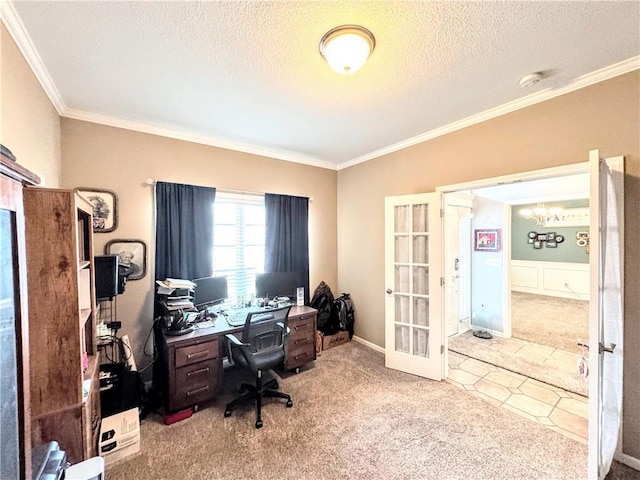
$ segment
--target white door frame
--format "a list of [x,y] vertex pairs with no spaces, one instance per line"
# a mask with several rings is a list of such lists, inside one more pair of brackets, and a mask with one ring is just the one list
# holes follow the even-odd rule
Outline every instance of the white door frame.
[[[472,214],[473,195],[457,193],[452,193],[442,196],[442,207],[444,211],[443,220],[443,237],[445,240],[443,243],[443,273],[445,290],[443,292],[444,297],[443,306],[443,314],[445,318],[445,336],[450,336],[448,328],[448,321],[450,314],[450,308],[449,297],[446,293],[449,278],[447,278],[448,269],[451,263],[451,256],[448,247],[449,243],[450,223],[448,220],[447,212],[450,207],[458,207],[469,208]],[[469,291],[468,303],[469,301],[469,312],[471,312],[471,296]],[[471,313],[469,313],[469,319],[467,331],[471,326]],[[458,321],[458,329],[456,333],[464,333],[459,331],[459,318]],[[471,260],[471,256],[469,254],[469,264]],[[470,278],[467,279],[470,287]],[[470,263],[468,269],[470,273]]]
[[[438,187],[435,190],[444,194],[464,190],[469,190],[509,183],[585,173],[591,173],[590,165],[599,155],[597,150],[591,150],[589,154],[589,161],[563,166],[525,172]],[[590,355],[590,378],[589,383],[590,397],[589,401],[590,417],[589,436],[594,435],[597,429],[592,420],[595,416],[591,413],[596,406],[591,396],[598,393],[598,380],[597,376],[600,372],[596,365],[599,355]],[[588,474],[590,478],[597,477],[597,467],[599,452],[592,447],[595,442],[590,442],[590,447],[588,451]],[[593,312],[595,307],[590,310],[590,337],[589,343],[593,351],[598,351],[598,335],[591,331],[596,324]],[[591,275],[590,279],[592,294],[590,301],[597,305],[597,298],[593,298],[599,287],[598,275]],[[591,270],[594,271],[594,264],[596,268],[599,261],[598,247],[596,245],[595,252],[592,248],[590,259]],[[619,441],[615,457],[622,460],[621,443]],[[591,228],[599,226],[598,219],[591,218]],[[448,348],[448,339],[445,335],[445,352]],[[590,197],[590,206],[595,206],[594,199]],[[590,189],[594,192],[595,185]],[[620,427],[620,436],[623,431]],[[595,181],[591,177],[590,182]],[[441,320],[444,322],[444,315]],[[599,228],[595,228],[596,233]]]
[[[482,179],[461,183],[437,187],[435,192],[441,192],[446,198],[446,194],[507,184],[584,173],[589,173],[589,161],[579,163],[501,176]],[[503,231],[503,283],[508,289],[511,280],[510,265],[510,254],[511,236],[510,229],[506,227]],[[510,337],[512,332],[510,291],[505,288],[503,307],[503,332],[494,332],[501,336]],[[511,219],[509,206],[506,201],[503,213],[503,219],[504,225],[508,225]],[[446,351],[448,348],[448,337],[445,346]],[[445,283],[444,289],[448,288]]]

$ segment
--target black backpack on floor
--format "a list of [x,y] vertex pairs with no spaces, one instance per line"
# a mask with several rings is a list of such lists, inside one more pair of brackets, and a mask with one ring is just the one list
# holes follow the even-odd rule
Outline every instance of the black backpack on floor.
[[352,338],[354,333],[354,325],[355,317],[353,303],[348,293],[343,293],[342,295],[334,300],[334,307],[338,318],[339,330],[349,331],[349,338]]
[[310,305],[318,311],[317,316],[317,329],[325,335],[331,335],[335,333],[339,330],[338,319],[334,305],[334,297],[328,285],[323,280],[315,290]]

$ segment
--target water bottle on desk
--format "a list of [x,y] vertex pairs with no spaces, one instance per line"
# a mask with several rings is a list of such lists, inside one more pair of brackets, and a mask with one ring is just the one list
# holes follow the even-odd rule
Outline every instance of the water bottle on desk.
[[297,306],[303,306],[304,304],[304,287],[298,287],[297,290]]

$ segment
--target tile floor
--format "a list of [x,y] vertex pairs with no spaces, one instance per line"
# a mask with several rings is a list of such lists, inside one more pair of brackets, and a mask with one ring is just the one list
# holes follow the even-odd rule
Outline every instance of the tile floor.
[[450,351],[448,382],[500,408],[506,408],[528,419],[587,445],[588,425],[588,398],[562,389],[460,354]]

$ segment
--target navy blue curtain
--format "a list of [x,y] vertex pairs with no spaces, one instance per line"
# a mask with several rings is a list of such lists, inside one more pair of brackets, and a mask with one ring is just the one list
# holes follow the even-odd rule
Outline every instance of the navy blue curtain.
[[212,276],[213,260],[213,214],[215,195],[215,188],[163,182],[156,182],[156,238],[155,277],[157,281],[172,278],[193,279]]
[[296,272],[298,276],[298,285],[305,288],[305,304],[309,305],[309,259],[308,236],[308,198],[273,194],[265,194],[266,239],[265,256],[265,272]]

